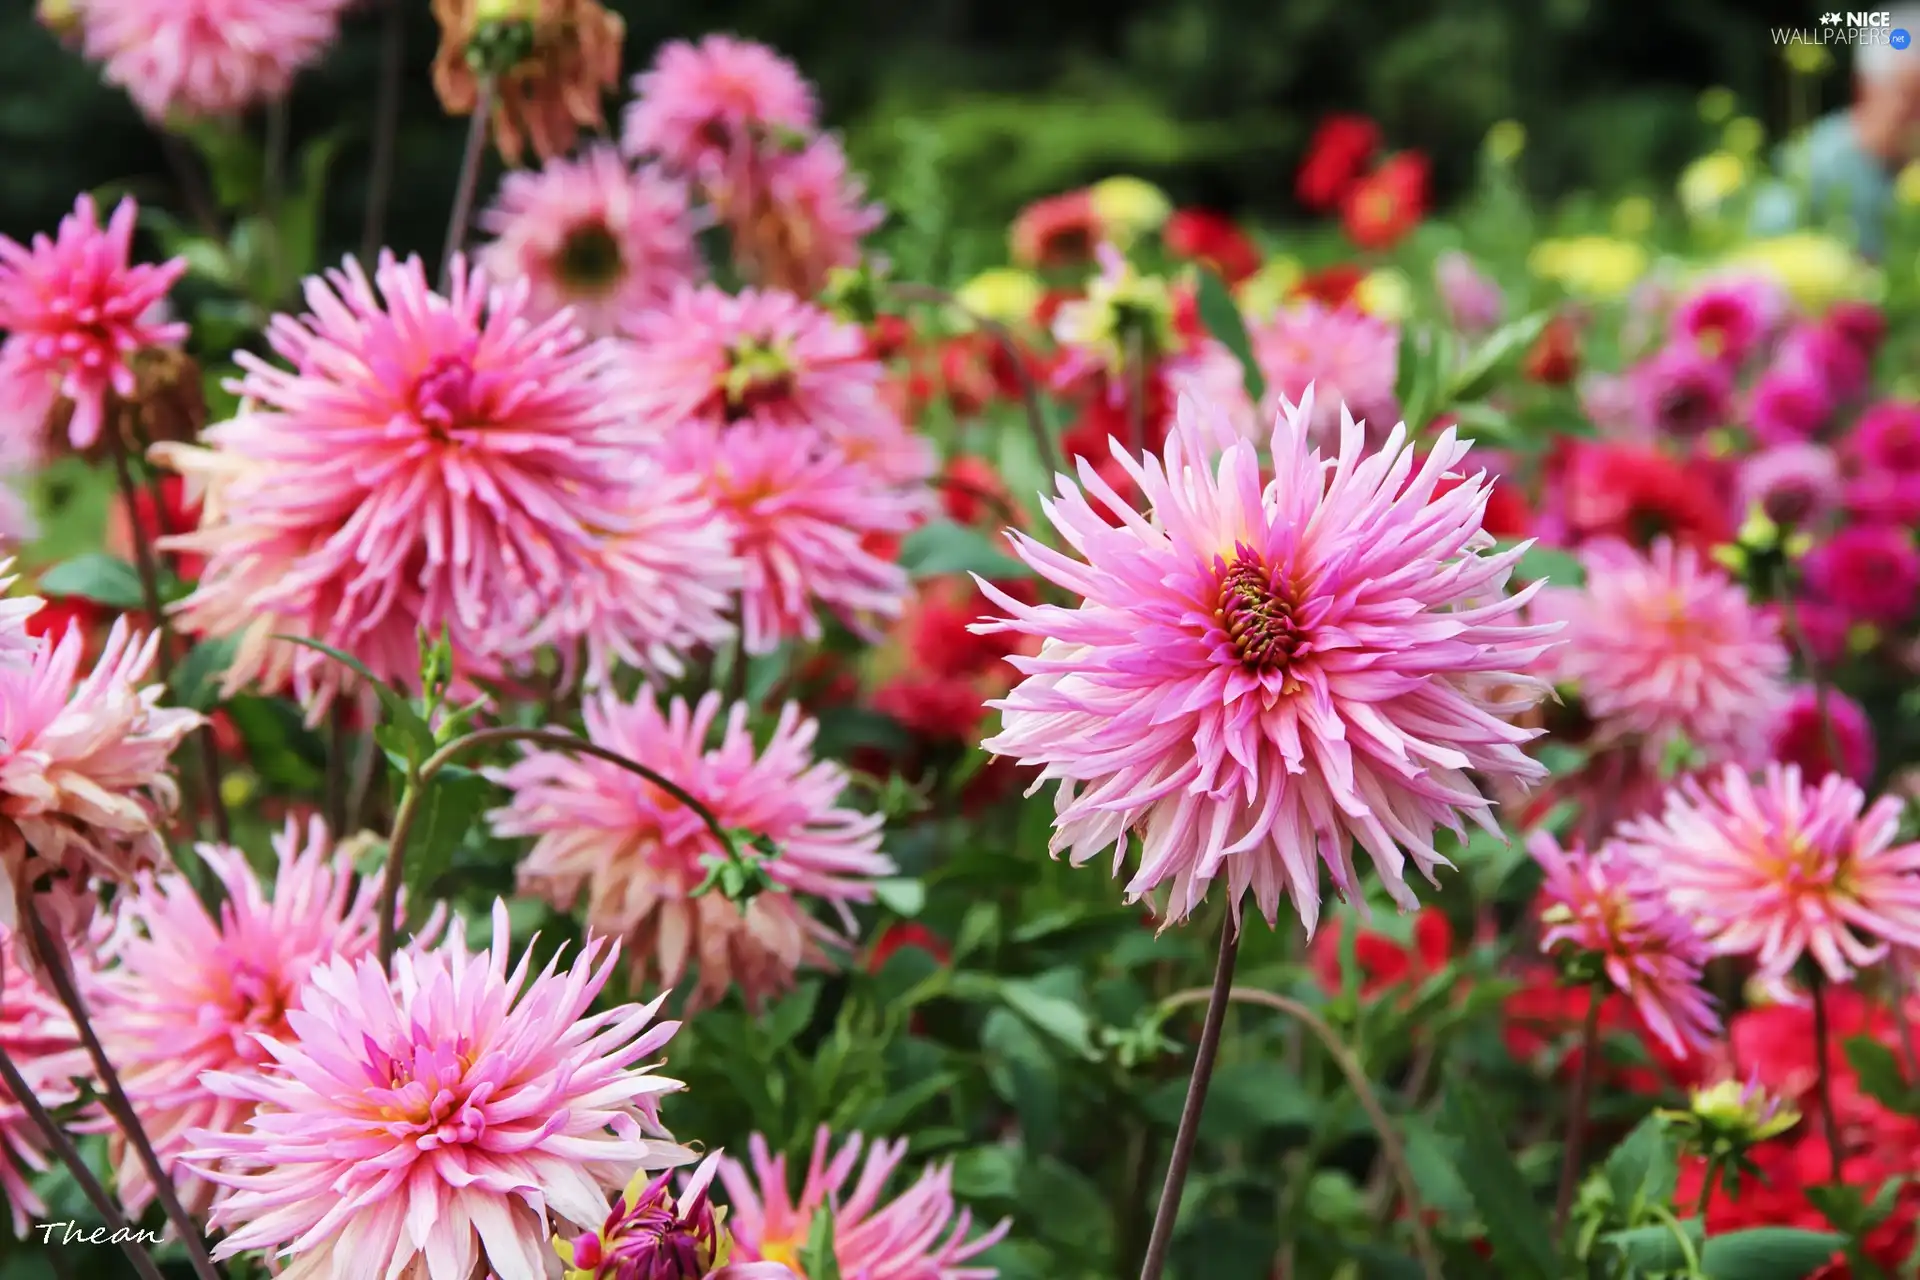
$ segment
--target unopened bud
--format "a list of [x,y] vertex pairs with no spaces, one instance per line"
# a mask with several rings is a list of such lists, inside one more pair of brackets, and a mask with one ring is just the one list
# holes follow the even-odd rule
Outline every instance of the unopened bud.
[[80,35],[81,23],[77,0],[40,0],[35,10],[38,21],[64,43],[73,41]]

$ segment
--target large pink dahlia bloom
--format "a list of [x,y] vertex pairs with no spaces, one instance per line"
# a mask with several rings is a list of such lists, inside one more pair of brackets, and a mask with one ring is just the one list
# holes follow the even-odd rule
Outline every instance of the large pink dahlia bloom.
[[106,80],[125,89],[138,107],[157,124],[174,114],[196,117],[232,115],[285,94],[298,71],[316,61],[337,36],[339,18],[351,0],[78,0],[85,56],[103,63]]
[[[147,879],[118,906],[99,944],[103,965],[86,975],[88,1006],[97,1031],[154,1146],[176,1180],[182,1202],[203,1213],[213,1199],[215,1187],[177,1164],[192,1129],[231,1134],[242,1129],[254,1110],[252,1102],[201,1087],[203,1071],[252,1072],[273,1061],[259,1037],[288,1038],[288,1014],[301,1006],[301,989],[318,966],[336,956],[354,958],[371,953],[377,941],[378,876],[361,881],[356,890],[351,862],[337,852],[323,824],[316,819],[303,831],[291,820],[273,844],[279,865],[270,896],[240,850],[203,844],[198,852],[226,889],[216,921],[189,882],[177,872]],[[151,1181],[110,1124],[104,1126],[114,1136],[118,1196],[136,1217],[154,1197]]]
[[605,541],[632,525],[634,420],[616,344],[586,340],[564,315],[531,323],[525,281],[494,291],[483,274],[456,264],[448,297],[430,291],[421,262],[383,258],[371,281],[356,263],[306,283],[309,316],[274,318],[267,337],[290,370],[243,353],[245,411],[205,435],[220,458],[187,463],[215,480],[219,501],[198,530],[169,544],[209,557],[198,589],[177,607],[183,626],[196,633],[243,637],[227,682],[234,689],[291,669],[297,691],[316,715],[337,690],[342,668],[317,652],[275,656],[274,632],[308,636],[354,654],[383,679],[417,681],[417,631],[450,627],[457,649],[482,657],[508,647],[567,595],[573,576],[590,570]]
[[[778,849],[765,871],[789,892],[758,894],[743,912],[719,893],[689,896],[707,875],[703,860],[722,851],[698,814],[636,775],[605,761],[542,750],[491,776],[512,793],[510,803],[490,815],[496,834],[538,838],[520,871],[525,886],[568,910],[585,890],[588,927],[626,940],[636,982],[656,978],[664,985],[678,984],[692,960],[700,964],[695,1003],[713,1003],[736,981],[752,1003],[788,987],[801,963],[825,964],[823,945],[849,946],[854,921],[848,904],[872,900],[872,879],[890,874],[894,864],[880,852],[880,818],[841,806],[848,775],[840,765],[810,755],[818,725],[788,703],[764,748],[756,751],[744,703],[729,708],[717,747],[706,745],[723,711],[719,693],[709,691],[694,708],[676,697],[663,712],[652,691],[644,688],[631,704],[608,692],[588,702],[583,710],[590,741],[655,769],[709,808],[723,826],[768,836]],[[839,932],[808,914],[808,898],[832,905],[841,925]]]
[[1879,962],[1892,946],[1920,947],[1920,843],[1900,843],[1901,800],[1886,796],[1868,806],[1862,789],[1836,773],[1809,785],[1797,766],[1769,764],[1758,782],[1735,764],[1706,784],[1689,777],[1669,794],[1664,813],[1639,819],[1621,828],[1629,852],[1653,864],[1677,907],[1691,915],[1717,954],[1753,956],[1763,981],[1782,994],[1795,964],[1806,955],[1835,983],[1847,983],[1857,969]]
[[1687,918],[1672,907],[1655,869],[1611,843],[1592,853],[1581,847],[1563,851],[1552,835],[1542,831],[1529,839],[1527,848],[1544,872],[1541,950],[1549,952],[1568,947],[1599,967],[1606,980],[1634,1005],[1648,1029],[1679,1057],[1709,1048],[1719,1034],[1719,1022],[1700,980],[1710,950]]
[[[28,888],[45,872],[56,872],[72,904],[86,906],[88,882],[96,875],[124,883],[142,869],[168,860],[159,829],[180,798],[169,768],[169,755],[203,718],[191,710],[161,707],[162,685],[144,684],[156,659],[158,636],[135,637],[122,619],[116,621],[91,673],[78,672],[87,643],[78,629],[69,628],[56,645],[36,651],[29,666],[0,663],[0,860],[7,874],[0,878],[0,928],[17,928]],[[71,929],[83,922],[71,918],[60,923]]]
[[[861,1135],[852,1135],[837,1152],[831,1152],[831,1133],[823,1126],[818,1133],[799,1196],[793,1194],[784,1155],[773,1157],[761,1134],[750,1138],[751,1169],[724,1156],[719,1171],[733,1213],[729,1220],[737,1258],[798,1265],[810,1240],[814,1218],[830,1206],[834,1209],[833,1247],[839,1273],[851,1280],[995,1280],[997,1268],[966,1265],[1006,1236],[1010,1222],[968,1240],[972,1219],[969,1210],[955,1208],[949,1166],[930,1167],[902,1195],[882,1203],[885,1186],[906,1157],[907,1141],[866,1143]],[[868,1157],[860,1169],[863,1145]]]
[[469,953],[461,928],[433,951],[400,951],[390,980],[375,957],[335,958],[317,968],[283,1039],[263,1036],[270,1070],[206,1073],[202,1084],[215,1095],[258,1108],[240,1133],[196,1132],[188,1161],[227,1191],[212,1210],[211,1224],[228,1232],[215,1257],[262,1249],[293,1260],[281,1280],[375,1274],[404,1280],[544,1280],[555,1230],[598,1226],[610,1210],[605,1188],[623,1184],[637,1167],[659,1169],[691,1162],[691,1153],[672,1143],[657,1120],[659,1095],[682,1087],[645,1066],[678,1030],[678,1023],[652,1024],[660,1002],[588,1012],[617,964],[617,949],[594,939],[563,973],[557,956],[530,981],[530,950],[509,973],[509,926],[505,906],[496,902],[491,945]]
[[556,158],[536,171],[513,171],[504,178],[496,202],[479,218],[480,227],[496,238],[480,252],[479,262],[496,280],[528,279],[531,309],[542,318],[568,306],[581,326],[597,336],[607,336],[648,309],[664,303],[678,287],[697,278],[702,272],[685,186],[651,168],[630,169],[613,147],[594,146],[578,159]]
[[[67,1012],[17,960],[15,943],[11,936],[0,938],[0,1044],[40,1103],[51,1109],[77,1100],[78,1092],[73,1081],[92,1077],[91,1065]],[[30,1221],[45,1217],[47,1207],[27,1179],[49,1168],[47,1142],[38,1127],[4,1084],[0,1084],[0,1191],[6,1195],[16,1239],[25,1239]]]
[[1643,746],[1648,759],[1659,760],[1674,742],[1684,740],[1715,762],[1729,759],[1752,760],[1765,755],[1767,731],[1789,697],[1785,677],[1790,660],[1775,621],[1752,605],[1741,587],[1690,549],[1662,539],[1645,555],[1618,541],[1591,543],[1580,551],[1588,579],[1581,588],[1554,588],[1540,594],[1534,615],[1566,623],[1566,643],[1548,653],[1541,672],[1576,687],[1588,713],[1597,721],[1600,744]]
[[1083,559],[1072,559],[1022,534],[1011,534],[1018,555],[1043,576],[1083,598],[1079,606],[1027,605],[984,582],[981,589],[1010,615],[975,627],[1042,637],[1040,654],[1009,659],[1027,678],[1000,702],[1002,731],[983,745],[1060,780],[1053,847],[1079,864],[1112,847],[1117,871],[1135,830],[1144,843],[1129,900],[1167,886],[1166,921],[1185,919],[1224,872],[1237,910],[1249,889],[1270,924],[1287,892],[1310,931],[1320,911],[1319,860],[1344,896],[1359,892],[1351,848],[1365,848],[1397,903],[1416,905],[1403,873],[1407,853],[1427,876],[1446,861],[1432,842],[1437,825],[1461,831],[1463,816],[1497,832],[1475,777],[1526,783],[1545,775],[1520,746],[1537,735],[1502,719],[1537,702],[1546,686],[1524,672],[1546,646],[1553,628],[1518,623],[1529,590],[1510,597],[1504,588],[1521,550],[1484,555],[1494,541],[1480,527],[1492,482],[1482,472],[1435,496],[1470,449],[1447,431],[1418,469],[1403,428],[1369,454],[1360,427],[1346,415],[1336,460],[1311,447],[1312,394],[1279,417],[1270,440],[1276,476],[1263,486],[1257,449],[1222,417],[1185,400],[1164,457],[1114,455],[1153,506],[1143,518],[1083,460],[1078,487],[1064,477],[1045,514]]
[[100,437],[108,395],[131,396],[136,385],[129,357],[142,348],[178,343],[188,334],[186,324],[150,320],[149,315],[187,268],[183,257],[156,266],[129,261],[138,208],[131,199],[122,199],[103,229],[91,196],[82,194],[52,239],[38,234],[28,247],[0,235],[0,326],[8,335],[0,350],[0,386],[8,401],[6,434],[36,438],[60,395],[74,403],[68,434],[75,448],[88,448]]
[[634,78],[635,99],[624,116],[622,143],[629,156],[657,156],[674,170],[708,181],[722,176],[763,138],[776,133],[810,133],[818,126],[813,92],[793,64],[765,45],[715,33],[696,43],[674,41],[662,46],[651,69]]

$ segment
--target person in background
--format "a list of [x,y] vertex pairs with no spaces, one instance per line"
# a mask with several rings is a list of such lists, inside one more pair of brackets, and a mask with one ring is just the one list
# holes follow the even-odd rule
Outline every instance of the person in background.
[[[1878,259],[1884,245],[1897,172],[1910,160],[1920,157],[1920,44],[1910,42],[1904,50],[1885,43],[1855,45],[1854,100],[1850,107],[1821,119],[1803,135],[1782,146],[1777,171],[1782,175],[1757,191],[1751,210],[1751,228],[1755,235],[1777,235],[1808,225],[1826,227],[1841,219],[1849,223],[1863,257]],[[1920,34],[1920,5],[1894,10],[1889,28]]]

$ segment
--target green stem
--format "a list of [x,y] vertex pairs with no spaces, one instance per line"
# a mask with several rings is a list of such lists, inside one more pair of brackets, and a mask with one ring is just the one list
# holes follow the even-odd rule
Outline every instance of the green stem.
[[947,306],[961,313],[997,343],[1013,366],[1020,387],[1027,424],[1042,466],[1050,473],[1059,473],[1063,470],[1047,428],[1045,415],[1037,386],[1018,343],[1004,324],[975,312],[965,306],[949,291],[928,285],[906,282],[895,282],[889,288],[904,301],[915,301]]
[[1600,1015],[1603,1003],[1602,992],[1589,989],[1590,1003],[1583,1027],[1580,1052],[1581,1056],[1570,1091],[1568,1109],[1568,1126],[1555,1205],[1555,1236],[1564,1236],[1582,1161],[1593,1081],[1600,1052]]

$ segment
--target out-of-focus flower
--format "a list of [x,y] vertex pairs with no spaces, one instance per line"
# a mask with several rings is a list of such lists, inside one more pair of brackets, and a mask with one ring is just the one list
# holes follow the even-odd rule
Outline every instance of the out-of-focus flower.
[[1843,242],[1826,235],[1810,232],[1794,232],[1782,236],[1748,242],[1730,255],[1727,265],[1769,272],[1805,309],[1818,310],[1838,300],[1858,294],[1868,287],[1869,269]]
[[1801,562],[1806,582],[1816,597],[1844,611],[1851,620],[1889,627],[1907,622],[1920,602],[1920,550],[1915,549],[1913,531],[1900,526],[1856,524],[1839,531],[1811,551]]
[[[593,0],[528,0],[530,45],[524,57],[498,74],[492,101],[492,132],[501,154],[510,164],[517,164],[527,144],[544,161],[570,152],[583,129],[598,130],[605,126],[603,95],[617,86],[625,27],[622,19]],[[491,21],[486,0],[433,0],[432,8],[443,35],[433,66],[434,86],[444,110],[455,116],[470,115],[479,105],[480,72],[475,69],[470,43]]]
[[1631,1038],[1642,1051],[1648,1066],[1615,1062],[1604,1049],[1595,1065],[1597,1079],[1636,1096],[1656,1095],[1697,1082],[1710,1062],[1709,1054],[1676,1055],[1661,1038],[1653,1036],[1635,1005],[1617,992],[1595,990],[1591,985],[1567,986],[1555,965],[1531,962],[1519,968],[1520,987],[1503,1001],[1503,1038],[1510,1054],[1528,1064],[1549,1060],[1559,1077],[1571,1077],[1584,1069],[1583,1025],[1597,1000],[1599,1027],[1605,1039]]
[[1255,322],[1269,318],[1292,296],[1302,281],[1303,271],[1299,262],[1291,257],[1281,255],[1270,259],[1234,289],[1235,298],[1248,321]]
[[[1435,824],[1491,820],[1469,772],[1526,782],[1545,773],[1519,747],[1534,734],[1502,721],[1545,691],[1521,671],[1546,648],[1549,631],[1513,621],[1525,598],[1501,595],[1518,553],[1483,556],[1484,476],[1434,499],[1433,490],[1469,450],[1446,431],[1411,480],[1403,427],[1366,455],[1360,426],[1344,420],[1336,470],[1309,443],[1312,400],[1286,409],[1270,439],[1278,479],[1262,490],[1256,449],[1222,417],[1185,400],[1165,457],[1119,459],[1156,514],[1148,524],[1100,485],[1090,493],[1124,523],[1114,528],[1069,481],[1048,514],[1087,562],[1068,562],[1016,532],[1015,548],[1033,568],[1084,598],[1078,607],[1031,606],[983,587],[1009,617],[976,625],[1041,637],[1039,657],[1011,660],[1027,679],[1002,701],[1002,731],[983,745],[1061,780],[1052,849],[1081,864],[1140,829],[1145,842],[1128,898],[1165,890],[1159,909],[1170,925],[1191,914],[1216,876],[1225,875],[1236,912],[1249,891],[1270,924],[1286,891],[1310,931],[1320,912],[1319,862],[1325,862],[1341,894],[1356,891],[1352,845],[1366,848],[1396,901],[1412,908],[1403,852],[1425,873],[1443,863],[1429,836]],[[1444,647],[1417,620],[1423,615],[1447,619]],[[1360,648],[1321,648],[1318,638],[1337,634]],[[1192,603],[1213,599],[1211,615]]]
[[1394,268],[1384,267],[1368,273],[1355,290],[1354,300],[1361,310],[1377,318],[1396,324],[1406,319],[1413,310],[1412,286],[1405,274]]
[[956,300],[971,313],[1009,325],[1024,324],[1031,320],[1043,293],[1041,282],[1031,273],[1013,268],[991,268],[973,277],[955,291]]
[[1504,118],[1490,126],[1484,139],[1483,145],[1488,157],[1496,163],[1503,166],[1512,164],[1524,150],[1526,141],[1526,129],[1519,121]]
[[[1523,358],[1521,371],[1529,379],[1550,386],[1561,386],[1573,381],[1578,375],[1581,364],[1581,332],[1577,322],[1572,316],[1557,313],[1548,321]],[[1622,385],[1631,392],[1631,382]]]
[[1869,355],[1851,335],[1827,324],[1802,324],[1790,331],[1782,340],[1776,352],[1774,368],[1814,377],[1824,386],[1831,402],[1849,402],[1866,390],[1870,369]]
[[[1010,1220],[970,1239],[971,1213],[954,1203],[951,1166],[932,1166],[895,1199],[882,1203],[885,1186],[906,1157],[907,1141],[871,1143],[855,1134],[835,1153],[830,1132],[821,1127],[798,1198],[793,1193],[784,1155],[775,1158],[758,1132],[749,1139],[750,1166],[722,1156],[719,1175],[734,1213],[731,1223],[737,1258],[800,1266],[811,1241],[815,1217],[832,1209],[832,1250],[840,1275],[852,1277],[895,1275],[922,1280],[996,1280],[997,1268],[967,1264],[1007,1235]],[[863,1146],[868,1154],[864,1168],[859,1167]]]
[[[159,636],[133,636],[122,618],[116,622],[92,671],[78,674],[86,639],[70,628],[55,645],[36,649],[29,664],[0,660],[0,858],[6,874],[0,882],[0,928],[17,929],[37,880],[51,873],[76,918],[90,910],[93,881],[127,884],[139,870],[168,862],[160,826],[180,798],[168,765],[171,753],[203,719],[191,710],[161,707],[162,686],[144,684],[155,662]],[[84,917],[57,921],[70,931],[86,923]]]
[[1738,106],[1737,97],[1731,89],[1721,86],[1714,86],[1702,91],[1697,102],[1697,107],[1701,120],[1712,125],[1719,125],[1731,117]]
[[1591,373],[1579,378],[1577,391],[1581,412],[1603,435],[1644,435],[1634,390],[1628,378],[1622,374]]
[[1159,358],[1174,346],[1174,299],[1165,278],[1144,275],[1110,245],[1101,247],[1101,270],[1088,284],[1085,297],[1063,304],[1054,323],[1054,337],[1068,351],[1067,362],[1056,374],[1056,384],[1069,382],[1089,371],[1103,371],[1121,388],[1131,360]]
[[1718,214],[1727,200],[1745,186],[1748,179],[1748,165],[1741,156],[1730,151],[1719,150],[1693,160],[1682,172],[1677,187],[1680,203],[1689,215],[1697,219],[1706,219]]
[[1711,278],[1700,283],[1678,302],[1672,317],[1672,335],[1675,341],[1686,340],[1706,356],[1736,369],[1745,364],[1773,334],[1785,313],[1786,299],[1772,281],[1763,277]]
[[1644,237],[1651,232],[1656,218],[1656,209],[1652,200],[1642,195],[1632,195],[1621,198],[1614,207],[1610,220],[1610,227],[1614,235],[1626,239]]
[[[1434,906],[1422,907],[1411,921],[1410,936],[1405,941],[1373,927],[1356,927],[1353,945],[1360,998],[1369,1001],[1388,989],[1404,985],[1415,987],[1444,970],[1452,957],[1455,941],[1453,929],[1444,911]],[[1330,993],[1344,989],[1345,915],[1330,917],[1314,937],[1308,949],[1308,962],[1319,984]]]
[[1825,326],[1847,338],[1861,354],[1870,358],[1878,351],[1886,336],[1887,320],[1880,308],[1873,303],[1859,299],[1841,299],[1831,305],[1824,319]]
[[[351,861],[339,853],[317,818],[304,831],[291,820],[274,844],[279,866],[270,898],[241,851],[203,844],[197,851],[227,891],[218,921],[211,917],[190,883],[176,871],[145,880],[117,908],[100,942],[109,964],[83,975],[90,1014],[154,1147],[178,1184],[181,1199],[194,1213],[205,1213],[216,1188],[177,1163],[193,1128],[230,1134],[241,1129],[254,1110],[248,1103],[201,1088],[202,1071],[252,1072],[274,1060],[259,1036],[289,1039],[288,1012],[301,1006],[301,990],[316,967],[336,955],[352,959],[371,953],[377,940],[378,875],[355,883]],[[118,1195],[137,1218],[154,1197],[152,1183],[114,1124],[103,1123],[113,1143]]]
[[1043,269],[1070,265],[1090,260],[1103,235],[1091,193],[1082,188],[1037,200],[1026,206],[1015,218],[1010,229],[1011,253],[1015,263]]
[[1529,269],[1538,277],[1557,283],[1574,293],[1602,299],[1621,298],[1645,274],[1648,264],[1646,251],[1636,242],[1599,236],[1583,236],[1570,239],[1544,239],[1535,245],[1528,258]]
[[1755,454],[1741,462],[1738,478],[1739,507],[1743,512],[1758,507],[1768,519],[1783,527],[1803,529],[1816,526],[1838,507],[1842,490],[1839,465],[1831,450],[1817,444],[1803,442],[1778,445]]
[[[10,936],[0,939],[0,1045],[43,1107],[54,1108],[74,1102],[79,1096],[73,1081],[92,1078],[91,1064],[68,1014],[19,961],[16,941]],[[16,1238],[25,1239],[31,1221],[45,1216],[48,1209],[29,1179],[49,1169],[47,1142],[39,1127],[5,1085],[0,1085],[0,1189],[6,1196]]]
[[735,264],[744,277],[763,287],[784,289],[808,298],[822,291],[835,270],[852,267],[860,261],[862,239],[885,219],[884,207],[867,200],[864,182],[850,171],[844,152],[835,137],[821,134],[797,150],[781,152],[765,162],[751,181],[736,183],[726,179],[706,184],[705,191],[722,221],[731,229]]
[[1171,202],[1162,190],[1141,178],[1123,175],[1107,178],[1093,184],[1088,190],[1095,217],[1104,236],[1125,248],[1139,237],[1160,229],[1173,211]]
[[1588,580],[1581,588],[1555,588],[1542,592],[1534,608],[1539,616],[1565,623],[1566,642],[1550,651],[1544,668],[1554,681],[1574,684],[1595,722],[1598,745],[1638,744],[1649,760],[1661,759],[1677,740],[1719,759],[1747,759],[1764,747],[1764,734],[1787,697],[1783,681],[1789,658],[1773,620],[1752,607],[1742,589],[1688,547],[1677,547],[1663,539],[1645,556],[1615,541],[1590,544],[1580,552]]
[[1496,283],[1480,271],[1469,256],[1457,250],[1449,250],[1437,259],[1434,271],[1435,283],[1450,323],[1464,334],[1475,335],[1489,331],[1499,323],[1504,310],[1504,296]]
[[1197,262],[1214,271],[1230,286],[1238,286],[1253,277],[1261,268],[1260,254],[1253,242],[1235,222],[1221,214],[1198,208],[1183,208],[1172,213],[1162,229],[1162,242],[1169,253],[1179,259]]
[[1371,161],[1381,141],[1379,128],[1368,118],[1355,115],[1331,115],[1320,122],[1308,145],[1308,152],[1297,175],[1296,190],[1300,202],[1310,210],[1325,212],[1340,206],[1351,188]]
[[76,6],[84,55],[102,64],[105,81],[123,88],[147,118],[164,127],[173,116],[202,117],[230,116],[286,95],[297,72],[318,60],[335,39],[346,0],[81,0]]
[[1751,116],[1741,115],[1728,120],[1722,130],[1721,139],[1723,148],[1737,156],[1750,160],[1756,157],[1766,138],[1766,127],[1757,119]]
[[1685,441],[1696,440],[1726,423],[1731,415],[1733,382],[1724,365],[1691,346],[1674,343],[1636,367],[1629,376],[1640,402],[1643,419],[1654,432]]
[[480,252],[479,263],[502,284],[524,277],[530,284],[530,311],[539,319],[570,306],[579,325],[598,337],[612,334],[627,320],[666,301],[679,286],[696,280],[701,270],[685,187],[650,167],[631,171],[611,146],[595,146],[577,159],[555,158],[536,171],[514,171],[504,176],[497,201],[478,219],[481,228],[496,238]]
[[137,217],[135,202],[123,198],[103,228],[91,197],[83,193],[52,239],[39,234],[26,246],[0,235],[0,326],[8,335],[0,350],[0,384],[11,403],[4,412],[8,434],[37,437],[60,396],[73,402],[68,434],[74,448],[86,449],[101,437],[109,395],[130,399],[138,387],[130,357],[141,348],[179,343],[187,336],[185,323],[150,321],[149,315],[187,268],[183,257],[158,265],[130,263],[131,241]]
[[1626,824],[1621,835],[1634,856],[1652,861],[1676,906],[1692,915],[1716,954],[1752,956],[1768,989],[1784,997],[1792,968],[1805,955],[1835,984],[1847,984],[1858,968],[1877,963],[1891,946],[1920,947],[1920,844],[1898,844],[1902,801],[1887,796],[1869,806],[1859,787],[1836,773],[1810,785],[1794,765],[1769,764],[1757,785],[1739,765],[1730,765],[1708,785],[1686,777],[1669,796],[1664,813]]
[[1809,782],[1817,783],[1836,770],[1863,787],[1872,777],[1876,761],[1876,747],[1872,726],[1861,705],[1836,689],[1802,686],[1782,711],[1771,732],[1770,758],[1798,766]]
[[530,1279],[546,1274],[550,1237],[562,1222],[583,1230],[603,1223],[610,1209],[604,1191],[639,1168],[653,1170],[691,1163],[693,1153],[671,1142],[658,1117],[659,1096],[682,1086],[648,1069],[680,1024],[651,1024],[663,1000],[589,1012],[617,964],[617,952],[596,938],[560,973],[558,957],[530,978],[531,952],[510,969],[510,927],[504,903],[495,903],[489,949],[470,953],[461,926],[433,950],[402,949],[387,974],[375,957],[333,958],[315,969],[285,1038],[267,1043],[275,1071],[208,1072],[201,1081],[215,1096],[258,1108],[241,1132],[193,1132],[192,1167],[226,1190],[213,1209],[210,1224],[228,1233],[214,1252],[219,1259],[257,1249],[291,1252],[309,1274],[355,1274],[369,1257],[430,1280],[462,1280],[473,1271]]
[[1367,273],[1362,267],[1353,263],[1337,263],[1301,274],[1288,296],[1290,300],[1311,301],[1331,310],[1353,305],[1355,292]]
[[1580,846],[1564,851],[1550,833],[1535,833],[1526,848],[1544,870],[1541,950],[1560,953],[1569,972],[1591,981],[1602,980],[1630,1000],[1650,1031],[1679,1057],[1707,1049],[1719,1033],[1719,1022],[1700,979],[1709,952],[1690,922],[1668,904],[1654,869],[1633,861],[1619,846],[1610,844],[1590,853]]
[[1349,238],[1362,249],[1384,250],[1400,242],[1424,218],[1428,199],[1429,161],[1417,152],[1399,152],[1386,159],[1372,172],[1350,185],[1341,201],[1342,224]]
[[[590,928],[625,940],[635,979],[674,986],[685,976],[690,959],[700,964],[695,1002],[711,1005],[735,982],[756,1005],[790,985],[800,964],[826,965],[824,946],[849,947],[854,921],[848,904],[872,901],[872,879],[890,874],[893,863],[879,852],[881,819],[840,806],[848,778],[840,765],[811,757],[818,725],[788,703],[764,749],[756,749],[744,702],[732,705],[722,723],[720,694],[711,691],[693,708],[677,697],[664,710],[645,687],[630,704],[609,691],[585,704],[587,735],[595,743],[657,770],[706,806],[723,826],[770,838],[778,853],[765,863],[766,874],[786,891],[757,894],[743,909],[718,892],[692,896],[708,872],[703,860],[725,852],[698,813],[650,783],[606,761],[543,750],[491,775],[511,792],[510,803],[489,815],[497,835],[538,837],[520,872],[524,886],[568,910],[584,890]],[[811,899],[830,904],[840,920],[838,931],[808,914]],[[707,747],[715,727],[722,729],[719,745]]]
[[1774,365],[1754,383],[1747,407],[1748,423],[1755,437],[1765,445],[1783,445],[1809,441],[1818,435],[1833,411],[1834,403],[1825,382],[1809,370],[1797,365]]
[[785,136],[811,134],[819,125],[813,91],[792,63],[765,45],[715,33],[695,42],[671,41],[661,47],[651,68],[633,80],[635,98],[623,117],[622,147],[631,157],[656,156],[672,171],[707,184],[722,179],[745,163],[756,148]]
[[1645,547],[1660,535],[1705,550],[1733,535],[1735,522],[1726,502],[1697,461],[1689,467],[1660,450],[1625,444],[1573,439],[1558,441],[1548,458],[1549,513],[1569,543],[1610,539]]
[[1280,411],[1282,401],[1313,405],[1308,427],[1316,443],[1336,439],[1343,407],[1378,431],[1388,429],[1400,413],[1395,388],[1398,372],[1399,330],[1391,323],[1349,308],[1332,310],[1307,300],[1287,308],[1251,330],[1251,347],[1268,383],[1268,396],[1260,411],[1263,422]]
[[1847,474],[1846,505],[1854,515],[1869,521],[1905,524],[1920,523],[1920,405],[1901,401],[1882,401],[1864,411],[1840,447]]

